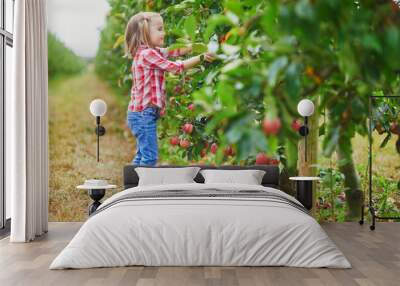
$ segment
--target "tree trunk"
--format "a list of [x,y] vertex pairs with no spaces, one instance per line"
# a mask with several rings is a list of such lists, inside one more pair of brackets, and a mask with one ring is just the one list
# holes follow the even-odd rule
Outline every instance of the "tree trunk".
[[[316,165],[318,160],[318,147],[319,125],[319,113],[315,112],[308,120],[309,133],[307,136],[307,161],[305,161],[305,138],[301,139],[298,144],[298,160],[297,164],[298,172],[298,176],[317,176],[317,168],[312,165]],[[313,206],[311,212],[315,218],[315,207],[317,188],[317,182],[313,180]],[[319,97],[314,101],[315,111],[316,111],[318,107],[319,103]]]
[[363,202],[363,194],[361,188],[360,180],[357,172],[355,168],[352,155],[352,151],[351,138],[344,134],[340,134],[339,142],[336,149],[338,157],[338,162],[344,162],[344,164],[339,164],[339,170],[344,174],[345,178],[345,183],[344,181],[346,198],[348,209],[346,215],[346,220],[353,220],[359,218],[362,204]]

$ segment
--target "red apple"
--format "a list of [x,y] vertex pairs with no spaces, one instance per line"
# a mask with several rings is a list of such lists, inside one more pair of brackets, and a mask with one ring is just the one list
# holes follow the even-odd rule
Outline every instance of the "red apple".
[[276,118],[271,120],[269,119],[264,119],[263,124],[263,129],[265,134],[268,135],[276,135],[279,131],[281,127],[281,122],[279,118]]
[[190,145],[190,141],[186,139],[182,139],[181,141],[180,139],[180,146],[185,149],[189,147]]
[[194,111],[195,107],[193,103],[191,104],[189,104],[188,107],[189,110]]
[[206,156],[206,149],[202,149],[200,152],[200,157],[202,158]]
[[327,209],[332,208],[332,204],[329,202],[325,202],[323,206],[324,209]]
[[174,89],[173,90],[175,94],[181,94],[183,89],[182,90],[182,86],[180,85],[176,85]]
[[269,162],[269,164],[274,165],[278,165],[279,164],[279,160],[275,159],[270,159]]
[[180,142],[178,141],[180,141],[178,137],[176,136],[172,137],[170,140],[170,144],[174,146],[179,144]]
[[300,128],[302,125],[297,119],[294,119],[292,122],[291,127],[294,131],[298,132]]
[[186,134],[191,134],[193,130],[193,125],[189,123],[185,123],[187,124],[184,124],[182,128],[183,132],[188,133]]
[[204,144],[206,150],[209,146],[209,145],[208,141],[205,141]]
[[256,164],[263,165],[269,164],[270,160],[270,158],[269,158],[263,153],[258,153],[256,157]]
[[229,146],[224,149],[224,154],[226,157],[231,156],[235,153],[234,152],[232,146]]
[[218,147],[219,146],[215,143],[213,143],[210,148],[211,153],[216,154]]

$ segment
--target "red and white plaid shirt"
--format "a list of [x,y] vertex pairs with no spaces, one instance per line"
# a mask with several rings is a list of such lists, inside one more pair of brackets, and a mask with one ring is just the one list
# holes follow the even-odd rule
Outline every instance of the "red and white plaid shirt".
[[175,57],[180,56],[179,49],[168,52],[167,48],[151,48],[144,45],[140,45],[136,53],[132,63],[133,81],[131,91],[131,99],[127,109],[130,111],[141,111],[150,105],[155,105],[161,108],[160,113],[161,117],[165,113],[166,101],[165,72],[181,73],[185,67],[181,61],[172,62],[168,60],[167,57]]

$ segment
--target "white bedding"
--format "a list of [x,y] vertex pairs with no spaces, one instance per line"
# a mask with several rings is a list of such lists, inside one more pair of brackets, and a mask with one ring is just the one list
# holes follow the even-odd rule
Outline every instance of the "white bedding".
[[50,269],[103,267],[135,265],[156,266],[212,266],[278,266],[351,268],[350,264],[320,226],[311,216],[288,204],[254,198],[217,198],[207,197],[157,198],[122,201],[113,205],[112,202],[133,192],[149,191],[190,190],[204,191],[211,188],[222,191],[259,190],[283,196],[298,203],[294,198],[276,189],[252,185],[228,184],[193,184],[185,184],[135,187],[119,193],[106,200],[100,207],[104,209],[87,220],[72,240],[50,265]]

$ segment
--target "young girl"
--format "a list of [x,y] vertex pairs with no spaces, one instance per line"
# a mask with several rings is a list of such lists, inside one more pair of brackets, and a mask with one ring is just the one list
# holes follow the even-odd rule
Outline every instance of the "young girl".
[[127,124],[136,138],[137,149],[135,158],[133,159],[132,164],[137,165],[156,165],[158,157],[157,132],[157,119],[165,114],[166,102],[165,77],[165,72],[172,72],[177,74],[198,64],[204,60],[210,62],[214,60],[214,56],[211,52],[190,58],[184,61],[178,61],[174,62],[167,59],[169,57],[176,57],[184,55],[191,52],[191,47],[177,49],[172,51],[163,48],[165,32],[164,34],[163,20],[160,14],[152,12],[140,12],[132,17],[128,22],[125,33],[125,45],[126,53],[133,58],[132,70],[133,74],[133,82],[131,92],[131,100],[128,107],[127,116]]

